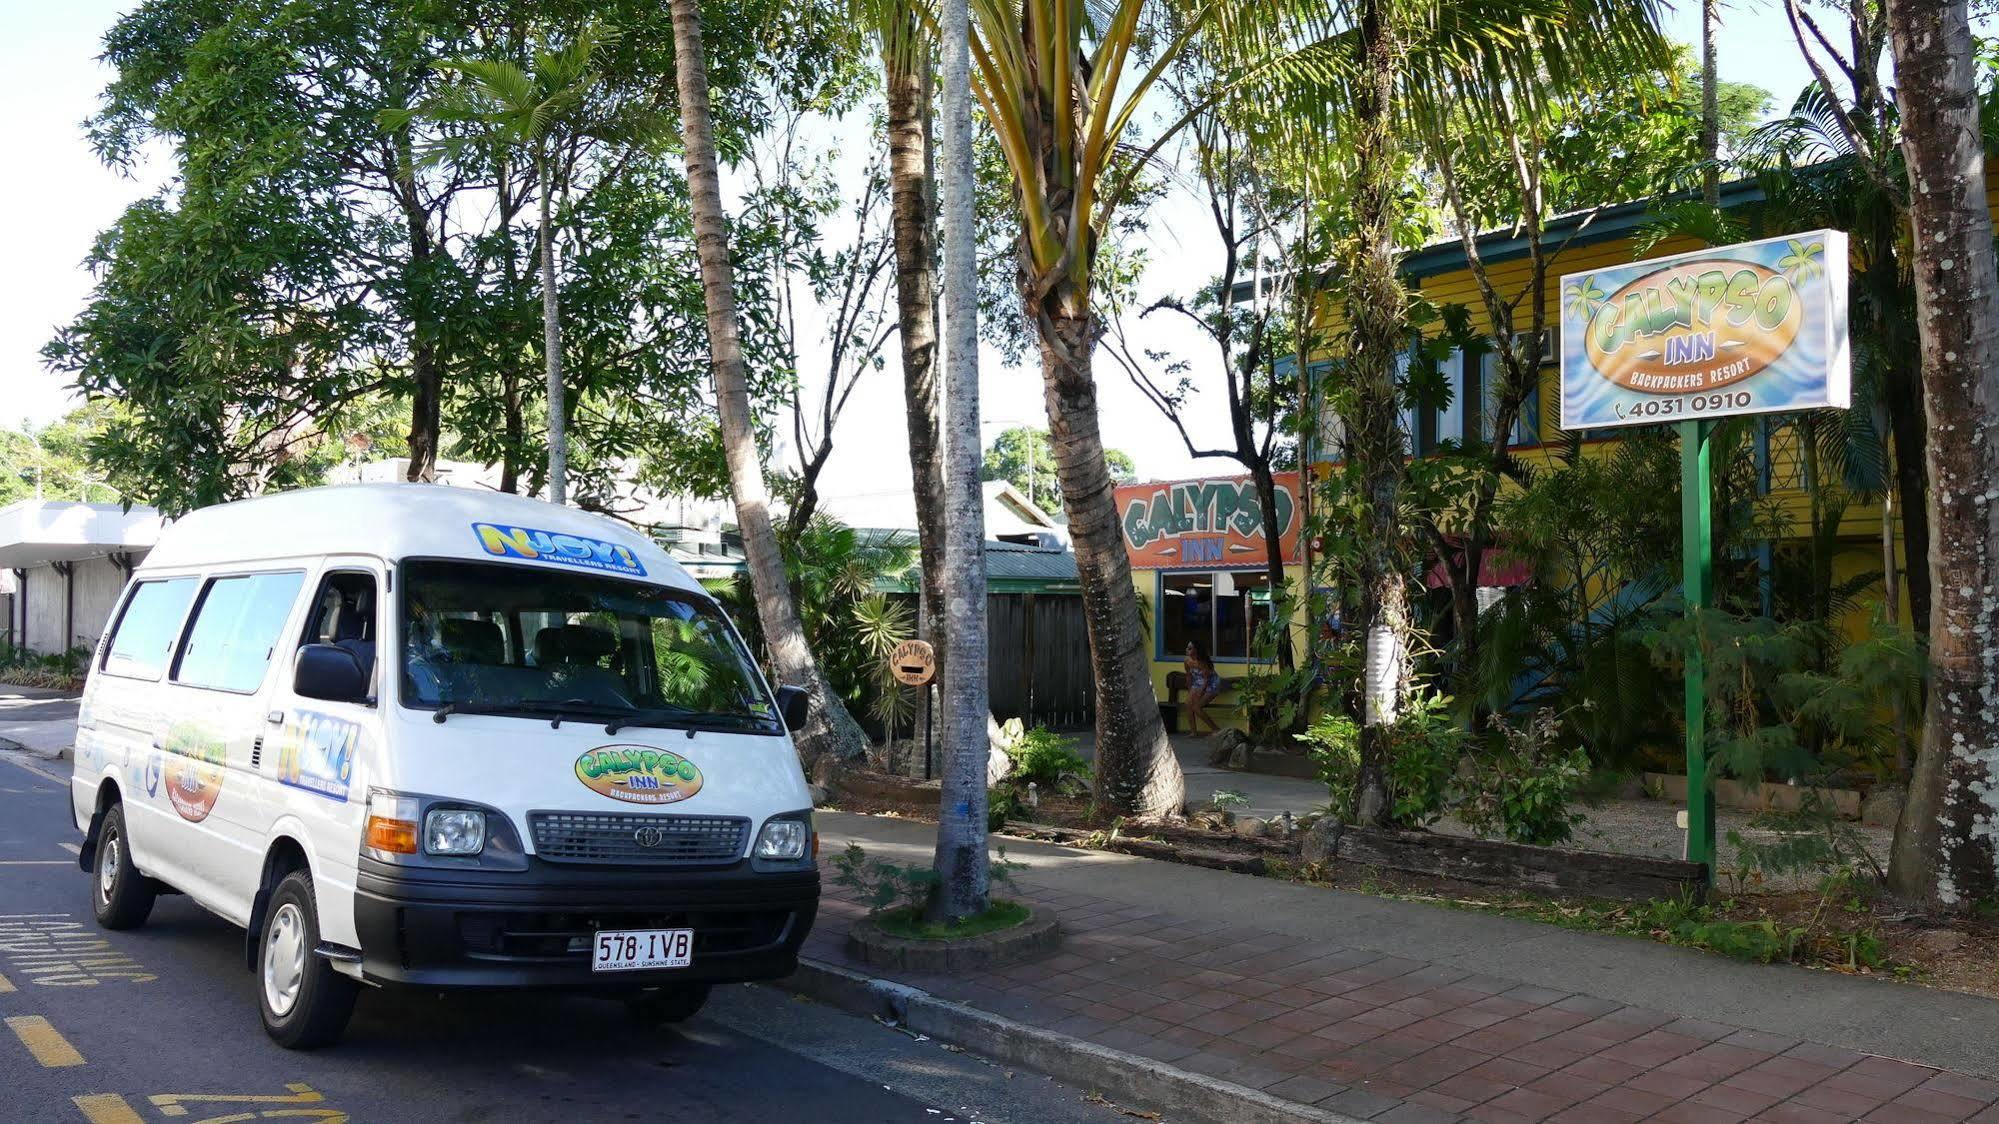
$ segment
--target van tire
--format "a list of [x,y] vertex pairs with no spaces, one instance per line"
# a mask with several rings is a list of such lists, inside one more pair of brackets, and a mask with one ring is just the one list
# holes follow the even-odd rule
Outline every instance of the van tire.
[[626,1000],[627,1011],[634,1020],[649,1026],[683,1022],[699,1012],[710,994],[710,985],[706,983],[688,983],[650,989]]
[[294,870],[283,878],[271,896],[257,940],[257,995],[264,1028],[271,1038],[286,1049],[306,1050],[337,1042],[349,1021],[359,988],[357,982],[335,970],[327,960],[314,952],[320,942],[314,887],[308,871]]
[[134,867],[121,803],[114,803],[104,812],[95,846],[92,886],[93,913],[101,927],[111,930],[124,930],[138,927],[148,919],[156,900],[156,885]]

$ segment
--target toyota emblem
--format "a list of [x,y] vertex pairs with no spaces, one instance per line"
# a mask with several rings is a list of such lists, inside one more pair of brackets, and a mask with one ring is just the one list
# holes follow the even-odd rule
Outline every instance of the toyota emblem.
[[661,828],[654,826],[642,826],[634,830],[633,840],[640,846],[646,848],[655,848],[663,841],[665,834]]

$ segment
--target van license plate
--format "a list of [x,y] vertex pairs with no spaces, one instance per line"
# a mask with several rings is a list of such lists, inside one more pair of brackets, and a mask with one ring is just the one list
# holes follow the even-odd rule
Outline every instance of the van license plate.
[[689,928],[657,930],[601,931],[595,935],[592,953],[592,971],[614,971],[686,967],[690,965],[694,931]]

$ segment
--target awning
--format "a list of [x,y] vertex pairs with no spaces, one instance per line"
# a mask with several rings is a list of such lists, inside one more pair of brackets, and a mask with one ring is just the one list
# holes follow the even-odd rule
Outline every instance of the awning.
[[[1507,554],[1505,547],[1494,546],[1484,549],[1478,584],[1482,588],[1506,588],[1529,584],[1533,577],[1532,567],[1523,560]],[[1426,572],[1424,580],[1426,588],[1442,588],[1450,584],[1444,562],[1440,559]],[[1462,559],[1462,546],[1453,548]]]
[[25,500],[0,509],[0,568],[26,568],[51,562],[74,561],[117,553],[150,550],[157,542],[163,523],[157,510],[137,505],[128,511],[115,504]]

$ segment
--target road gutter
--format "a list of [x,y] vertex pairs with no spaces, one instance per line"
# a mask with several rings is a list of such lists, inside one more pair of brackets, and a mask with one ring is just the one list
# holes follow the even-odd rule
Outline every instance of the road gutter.
[[1006,1018],[893,981],[871,977],[834,964],[801,957],[797,973],[774,985],[856,1014],[892,1019],[905,1029],[956,1045],[993,1061],[1019,1066],[1103,1095],[1117,1103],[1157,1111],[1169,1120],[1200,1120],[1231,1124],[1364,1124],[1358,1118],[1277,1097],[1257,1089],[1176,1068],[1168,1064]]

